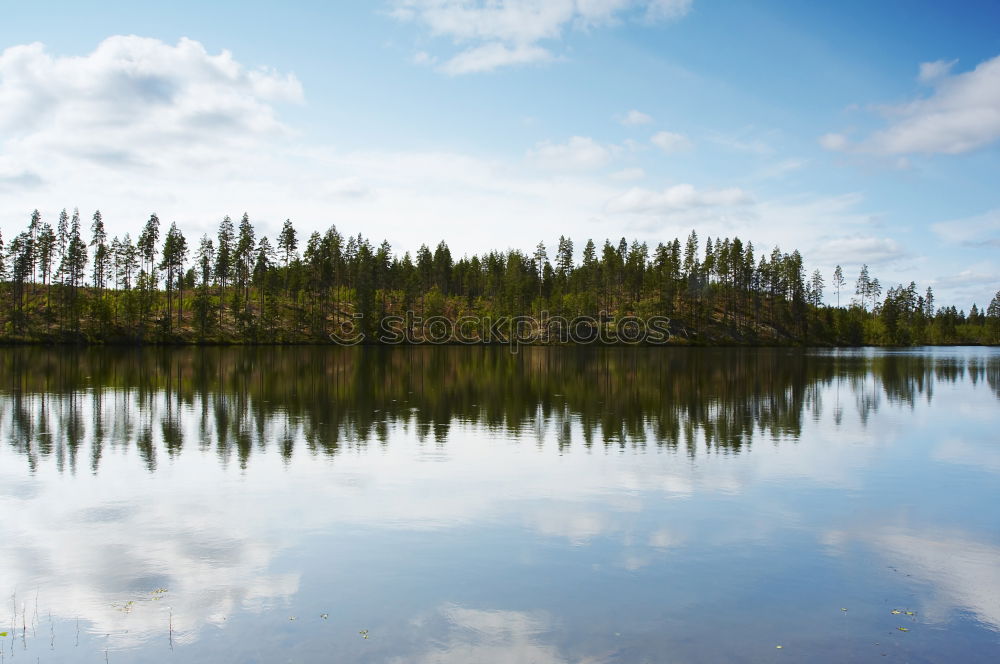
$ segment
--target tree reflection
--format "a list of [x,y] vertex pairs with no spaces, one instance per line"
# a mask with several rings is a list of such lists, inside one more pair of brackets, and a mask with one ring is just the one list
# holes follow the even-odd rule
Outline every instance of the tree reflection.
[[453,426],[469,424],[512,436],[550,439],[562,453],[579,446],[642,450],[650,446],[694,455],[699,446],[721,453],[739,453],[756,439],[798,439],[805,418],[820,419],[827,407],[838,425],[845,405],[854,401],[862,423],[884,403],[912,408],[919,398],[931,399],[935,382],[982,381],[1000,398],[1000,356],[913,353],[815,352],[784,349],[523,348],[516,355],[503,348],[455,347],[360,348],[301,347],[297,348],[53,349],[30,347],[0,351],[1,433],[34,471],[40,458],[55,457],[58,468],[76,473],[81,446],[90,444],[90,470],[97,473],[105,446],[133,445],[148,471],[155,471],[160,455],[179,456],[189,443],[245,467],[255,451],[275,446],[288,461],[302,445],[312,454],[336,455],[341,449],[388,443],[395,428],[413,432],[423,442],[445,443]]

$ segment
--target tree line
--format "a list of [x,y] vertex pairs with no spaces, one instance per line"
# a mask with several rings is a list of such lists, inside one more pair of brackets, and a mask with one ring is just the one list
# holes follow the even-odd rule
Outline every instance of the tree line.
[[61,211],[54,227],[35,210],[25,230],[0,245],[0,330],[7,341],[297,343],[330,342],[332,334],[361,327],[370,343],[385,338],[380,323],[387,315],[414,314],[408,326],[430,318],[529,316],[589,317],[598,327],[629,316],[669,316],[673,338],[680,344],[753,344],[896,345],[1000,342],[1000,291],[984,309],[973,304],[967,315],[953,306],[936,307],[932,289],[919,290],[914,282],[884,288],[866,264],[852,280],[837,266],[827,284],[819,269],[808,274],[800,251],[757,252],[751,242],[737,238],[700,238],[697,232],[652,246],[639,240],[585,241],[579,262],[573,240],[560,235],[551,257],[543,241],[531,253],[510,249],[454,258],[445,241],[399,255],[385,240],[377,245],[362,235],[343,235],[335,226],[302,239],[289,219],[273,241],[257,232],[246,213],[236,222],[226,215],[215,234],[190,243],[174,222],[164,232],[159,217],[152,213],[135,239],[129,233],[109,239],[100,210],[91,216],[87,233],[79,211]]

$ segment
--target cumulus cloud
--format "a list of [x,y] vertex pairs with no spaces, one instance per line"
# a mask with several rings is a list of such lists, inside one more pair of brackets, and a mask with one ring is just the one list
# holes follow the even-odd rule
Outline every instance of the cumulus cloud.
[[294,75],[245,68],[227,50],[213,56],[198,42],[183,38],[173,46],[155,39],[132,36],[113,36],[101,42],[93,52],[81,57],[52,56],[41,43],[9,47],[0,54],[0,134],[5,135],[4,152],[13,160],[29,161],[56,156],[69,157],[107,167],[160,167],[182,156],[189,167],[217,160],[229,150],[245,149],[263,137],[287,134],[289,130],[276,119],[275,104],[302,102],[302,87]]
[[692,184],[679,184],[660,191],[656,191],[640,188],[633,188],[609,201],[607,207],[610,212],[670,214],[701,207],[727,207],[743,205],[753,201],[748,193],[738,188],[730,188],[698,191]]
[[635,109],[633,109],[628,111],[625,115],[621,117],[619,121],[622,125],[630,127],[649,124],[654,120],[651,116]]
[[852,144],[841,134],[828,134],[820,139],[821,145],[832,150],[849,150],[884,155],[925,154],[960,154],[988,145],[1000,138],[1000,55],[979,64],[973,70],[951,75],[952,62],[939,61],[921,64],[918,79],[933,87],[930,95],[902,104],[882,107],[889,125],[856,144]]
[[692,147],[691,141],[681,134],[667,131],[660,131],[653,135],[650,140],[653,144],[662,150],[667,153],[672,153],[682,151]]
[[585,29],[631,18],[646,22],[661,22],[679,19],[690,11],[691,0],[392,0],[389,15],[400,21],[415,23],[428,30],[433,37],[449,38],[460,50],[441,65],[441,71],[452,75],[491,71],[501,67],[547,61],[555,57],[548,48],[541,46],[539,42],[559,40],[567,28]]
[[592,169],[605,165],[611,158],[616,148],[603,145],[589,137],[573,136],[565,143],[555,143],[548,141],[539,142],[528,154],[529,158],[540,166],[552,169]]

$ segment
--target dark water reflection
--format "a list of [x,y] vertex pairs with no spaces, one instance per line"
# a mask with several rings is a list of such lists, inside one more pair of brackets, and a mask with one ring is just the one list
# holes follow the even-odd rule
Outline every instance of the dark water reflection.
[[808,661],[991,661],[1000,649],[1000,354],[994,348],[827,352],[778,349],[504,349],[427,347],[390,349],[289,348],[148,350],[23,348],[0,350],[0,590],[10,599],[0,614],[3,656],[36,661],[374,661],[478,662]]

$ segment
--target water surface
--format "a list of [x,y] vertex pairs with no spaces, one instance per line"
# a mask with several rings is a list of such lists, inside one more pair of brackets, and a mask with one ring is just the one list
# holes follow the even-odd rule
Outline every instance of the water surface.
[[636,662],[803,661],[994,662],[1000,644],[1000,351],[982,348],[834,351],[747,349],[598,349],[413,348],[0,349],[0,632],[4,662]]

